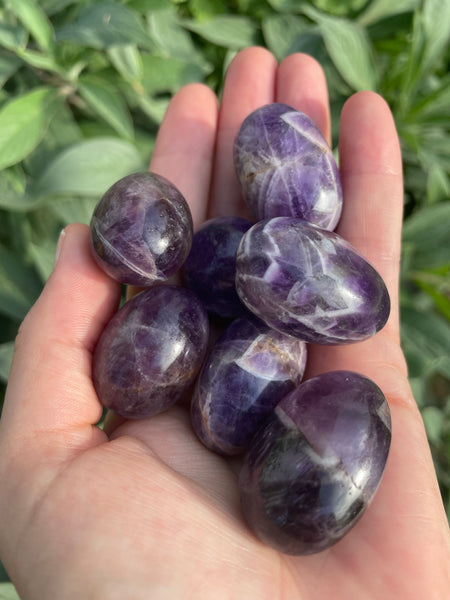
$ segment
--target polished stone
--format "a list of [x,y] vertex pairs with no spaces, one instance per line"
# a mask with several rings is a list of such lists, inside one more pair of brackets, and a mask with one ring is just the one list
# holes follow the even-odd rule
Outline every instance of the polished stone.
[[250,209],[258,220],[280,216],[290,216],[300,218],[332,231],[337,225],[342,209],[342,191],[339,172],[332,152],[321,132],[306,114],[280,103],[272,103],[259,108],[249,115],[242,124],[234,144],[234,161],[237,175],[241,185],[243,195]]
[[94,256],[100,266],[113,278],[122,283],[145,287],[166,280],[180,269],[186,259],[191,247],[193,232],[192,218],[188,204],[180,192],[170,181],[159,175],[147,172],[126,176],[114,184],[104,195],[95,209],[91,221],[91,240]]
[[258,222],[244,234],[237,253],[236,274],[236,289],[243,303],[255,314],[270,326],[285,333],[296,336],[310,343],[327,344],[345,344],[361,341],[374,335],[386,324],[390,310],[390,302],[387,288],[377,271],[346,241],[336,233],[323,230],[299,219],[287,217],[280,217]]
[[284,553],[297,555],[317,553],[333,545],[346,535],[361,517],[373,499],[382,478],[390,447],[391,433],[390,411],[383,393],[375,383],[359,374],[347,371],[333,371],[313,378],[303,383],[280,402],[263,428],[257,432],[245,456],[240,476],[241,503],[246,520],[257,536],[266,544]]
[[238,454],[245,450],[255,432],[279,401],[301,381],[306,366],[306,344],[299,340],[271,329],[255,317],[245,317],[234,320],[215,344],[207,357],[197,381],[191,405],[191,411],[193,427],[198,436],[206,446],[217,452],[225,454]]
[[248,313],[238,297],[235,287],[236,263],[236,253],[243,234],[253,225],[249,220],[238,217],[225,216],[211,219],[205,222],[194,235],[191,250],[183,268],[184,279],[187,286],[194,291],[204,304],[209,313],[223,319],[233,319]]
[[191,291],[178,286],[158,285],[147,289],[124,304],[107,325],[96,347],[93,362],[93,382],[101,403],[107,408],[126,418],[143,418],[162,412],[175,403],[193,382],[200,368],[206,352],[209,330],[207,315],[201,303]]

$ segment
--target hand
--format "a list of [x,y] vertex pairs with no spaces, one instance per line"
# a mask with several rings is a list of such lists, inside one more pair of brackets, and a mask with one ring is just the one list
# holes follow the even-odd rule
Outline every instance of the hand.
[[[400,149],[392,117],[386,103],[374,93],[364,92],[350,97],[342,112],[339,149],[345,208],[337,231],[360,250],[379,271],[389,288],[393,307],[388,325],[369,341],[342,347],[310,347],[307,377],[331,369],[351,369],[371,377],[385,393],[391,406],[393,426],[392,446],[384,478],[372,505],[351,532],[330,550],[308,557],[286,557],[261,544],[243,522],[239,506],[236,474],[231,462],[204,449],[191,430],[187,408],[180,406],[150,419],[110,424],[105,432],[95,426],[102,412],[91,381],[91,355],[99,335],[117,307],[120,287],[101,272],[90,255],[87,226],[73,225],[66,228],[58,260],[42,294],[21,326],[0,426],[0,555],[23,600],[128,599],[138,600],[213,599],[287,600],[444,599],[450,590],[448,530],[424,428],[408,384],[405,361],[399,346],[398,279],[403,194]],[[172,99],[157,139],[151,169],[173,180],[189,201],[196,226],[209,216],[245,214],[232,163],[232,142],[245,115],[262,104],[281,100],[307,113],[330,139],[330,121],[325,77],[317,62],[305,55],[291,55],[277,67],[273,56],[260,47],[241,51],[228,69],[220,113],[213,92],[199,84],[186,86]]]

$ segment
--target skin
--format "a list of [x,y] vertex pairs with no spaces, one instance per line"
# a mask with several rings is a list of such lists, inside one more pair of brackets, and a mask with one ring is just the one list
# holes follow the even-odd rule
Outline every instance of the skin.
[[[243,522],[239,508],[236,465],[206,450],[193,435],[186,406],[180,406],[158,416],[137,422],[125,422],[109,418],[104,432],[95,426],[102,412],[90,378],[92,352],[102,330],[118,306],[119,288],[99,269],[90,254],[88,227],[77,224],[67,227],[59,245],[59,258],[42,294],[20,328],[0,429],[0,555],[23,600],[124,599],[179,599],[338,600],[359,599],[445,600],[450,588],[450,552],[449,533],[423,424],[408,383],[405,361],[399,346],[398,284],[403,193],[400,150],[393,120],[385,101],[373,92],[361,92],[349,98],[341,114],[339,149],[345,208],[337,231],[358,248],[378,270],[389,287],[393,308],[387,327],[367,342],[341,347],[310,347],[307,377],[332,369],[352,369],[372,378],[386,394],[392,411],[393,437],[386,472],[373,503],[352,531],[330,550],[308,557],[286,557],[261,544]],[[228,70],[220,111],[212,91],[197,83],[181,89],[171,102],[159,134],[150,169],[170,178],[189,201],[196,227],[207,217],[229,214],[246,215],[233,169],[231,147],[241,121],[252,110],[267,102],[282,101],[306,112],[330,139],[330,122],[326,83],[322,69],[310,56],[292,54],[278,66],[273,56],[263,48],[250,48],[238,53]]]

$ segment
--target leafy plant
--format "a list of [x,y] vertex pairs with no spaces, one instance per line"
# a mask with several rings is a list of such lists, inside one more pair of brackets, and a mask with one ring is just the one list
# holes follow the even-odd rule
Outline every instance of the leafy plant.
[[308,2],[288,0],[5,0],[0,12],[0,379],[6,384],[17,327],[39,293],[52,267],[57,235],[64,225],[73,221],[88,222],[93,207],[104,190],[118,178],[149,164],[157,130],[171,95],[188,82],[203,81],[220,95],[225,68],[239,49],[256,43],[268,47],[279,60],[296,50],[309,53],[322,63],[327,77],[333,120],[333,142],[337,143],[340,109],[351,92],[373,88],[385,97],[393,111],[402,146],[405,181],[405,211],[401,289],[402,343],[408,362],[412,386],[423,415],[444,500],[450,515],[450,261],[448,227],[450,220],[450,78],[449,74],[450,3],[439,0],[315,0]]

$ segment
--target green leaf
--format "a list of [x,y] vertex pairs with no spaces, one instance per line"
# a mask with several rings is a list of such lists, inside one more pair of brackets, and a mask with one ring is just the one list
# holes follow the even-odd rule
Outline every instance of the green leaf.
[[18,68],[21,64],[21,61],[17,57],[2,53],[0,53],[0,87],[2,87],[7,80],[16,72]]
[[16,211],[26,211],[34,208],[36,204],[36,200],[30,197],[26,192],[26,182],[24,173],[14,168],[0,170],[0,208]]
[[144,169],[137,149],[131,143],[111,137],[112,138],[97,138],[80,142],[61,152],[49,165],[37,182],[33,191],[35,196],[56,196],[73,195],[93,197],[101,195],[118,179],[132,172]]
[[157,124],[161,123],[166,112],[169,102],[169,98],[153,98],[145,94],[135,92],[134,95],[136,103],[144,113],[146,116]]
[[24,48],[26,44],[27,40],[27,32],[25,28],[21,25],[11,25],[4,23],[0,23],[0,45],[10,50],[16,51],[19,48]]
[[20,600],[20,598],[13,584],[11,583],[0,583],[0,600]]
[[421,413],[424,423],[428,439],[435,444],[439,443],[443,432],[444,422],[442,411],[438,408],[434,406],[428,406],[422,409]]
[[[54,267],[55,254],[56,250],[56,240],[49,237],[43,239],[38,243],[30,241],[28,245],[28,251],[34,265],[42,280],[42,281],[46,281]],[[69,222],[79,222],[76,219]],[[63,224],[70,224],[68,222]]]
[[424,28],[427,41],[425,69],[435,64],[441,57],[448,48],[448,44],[450,40],[450,2],[442,2],[442,0],[424,0],[422,12]]
[[188,83],[202,81],[204,77],[202,69],[197,65],[175,57],[163,57],[147,54],[143,56],[143,74],[142,83],[146,91],[152,94],[167,93],[174,93],[183,86]]
[[164,56],[171,56],[193,61],[198,60],[204,60],[201,55],[197,50],[194,44],[190,33],[181,26],[178,16],[173,6],[163,10],[153,11],[149,12],[147,17],[148,27],[151,37],[160,52]]
[[[14,351],[14,341],[13,341],[0,344],[0,379],[7,383],[9,375],[12,359]],[[2,584],[0,584],[0,600],[2,597]]]
[[7,5],[9,9],[17,16],[26,28],[33,36],[41,50],[45,52],[51,51],[53,46],[54,34],[53,28],[44,11],[35,0],[10,0]]
[[225,13],[227,8],[223,0],[189,0],[189,8],[194,17],[198,21],[207,20],[216,15]]
[[2,246],[0,246],[0,313],[18,320],[22,320],[40,293],[41,287],[41,282],[34,270],[23,263],[19,256]]
[[450,323],[450,262],[440,269],[424,271],[413,271],[410,276],[418,286],[428,294],[433,300],[437,308]]
[[264,39],[268,48],[275,56],[279,61],[296,50],[296,43],[299,37],[305,32],[314,28],[306,20],[299,16],[290,14],[272,14],[265,17],[262,21],[262,28]]
[[35,68],[41,69],[54,72],[59,74],[63,74],[63,71],[55,61],[51,55],[47,55],[40,52],[35,51],[21,48],[17,48],[19,49],[15,50],[17,56],[24,62]]
[[107,50],[108,56],[114,66],[123,79],[128,82],[133,83],[141,79],[143,70],[141,54],[135,44],[126,44],[128,45],[110,46]]
[[11,101],[0,110],[0,169],[17,163],[29,154],[38,144],[44,135],[50,120],[57,110],[62,100],[57,91],[49,87],[41,87],[20,96]]
[[122,138],[131,139],[134,137],[134,133],[132,120],[126,104],[118,93],[117,89],[104,79],[90,75],[86,75],[79,78],[78,89],[81,96],[92,110],[109,124]]
[[49,208],[55,216],[59,218],[64,226],[75,222],[89,224],[94,210],[100,198],[98,197],[74,197],[69,199],[63,198],[56,202],[49,203]]
[[259,40],[259,29],[256,23],[251,19],[245,16],[233,15],[218,16],[208,21],[200,23],[193,21],[184,20],[183,25],[190,30],[196,33],[211,43],[228,48],[239,49],[258,44]]
[[364,29],[356,23],[343,19],[327,16],[313,9],[309,6],[304,6],[303,12],[319,25],[328,52],[333,62],[343,79],[356,91],[377,89],[377,74],[375,68],[372,48]]
[[450,325],[445,319],[433,313],[417,309],[411,306],[407,306],[403,304],[400,311],[401,317],[401,329],[402,347],[408,360],[408,364],[411,376],[416,376],[425,374],[429,372],[431,363],[436,360],[450,355]]
[[57,13],[67,7],[79,1],[80,0],[42,0],[41,4],[46,14],[50,16]]
[[82,140],[83,136],[80,125],[76,121],[75,117],[67,103],[61,104],[58,110],[52,118],[46,132],[39,145],[24,161],[24,167],[32,182],[40,177],[42,173],[46,168],[51,160],[63,149]]
[[273,7],[276,11],[281,12],[301,12],[302,8],[302,3],[297,0],[267,0],[269,5]]
[[434,267],[438,267],[448,263],[450,252],[449,234],[450,212],[450,203],[444,202],[422,208],[405,220],[403,227],[403,244],[408,246],[410,253],[410,259],[415,269],[428,269]]
[[429,203],[432,204],[440,202],[450,198],[450,181],[448,175],[440,165],[436,164],[431,166],[428,176],[427,185],[427,198]]
[[427,122],[428,120],[442,117],[448,127],[450,116],[450,77],[447,76],[439,80],[439,84],[434,90],[429,90],[411,106],[410,110],[404,118],[407,121],[414,124]]
[[367,26],[380,20],[404,12],[409,12],[415,10],[419,4],[419,0],[397,0],[394,2],[391,0],[373,0],[368,3],[367,7],[357,19],[360,25]]
[[152,49],[153,45],[138,15],[124,5],[117,2],[101,2],[94,5],[87,5],[80,13],[76,21],[62,27],[56,31],[56,38],[60,41],[67,41],[84,46],[101,49],[116,45],[135,43],[145,48]]

